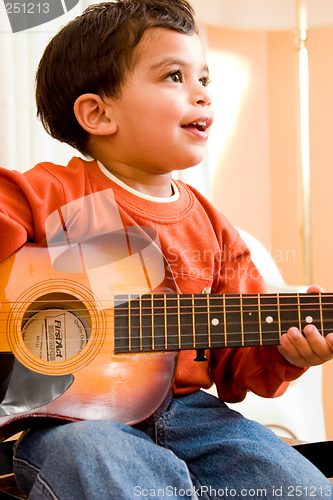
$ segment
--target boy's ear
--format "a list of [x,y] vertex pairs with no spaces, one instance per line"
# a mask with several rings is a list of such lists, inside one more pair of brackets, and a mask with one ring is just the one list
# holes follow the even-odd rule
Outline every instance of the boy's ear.
[[83,94],[76,99],[74,106],[74,111],[76,118],[83,129],[87,131],[89,134],[98,135],[110,135],[115,133],[118,127],[112,115],[112,108],[106,103],[103,100],[99,95],[93,94]]

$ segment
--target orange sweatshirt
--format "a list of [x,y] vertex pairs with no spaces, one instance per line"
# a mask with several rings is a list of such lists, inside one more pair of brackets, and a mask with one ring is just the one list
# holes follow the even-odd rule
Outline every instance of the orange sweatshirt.
[[[28,241],[47,245],[45,223],[49,215],[74,201],[107,189],[112,188],[122,225],[125,229],[131,226],[150,227],[157,231],[161,249],[171,268],[180,293],[200,293],[208,287],[212,293],[265,293],[265,284],[251,260],[249,251],[236,230],[219,211],[195,189],[179,181],[174,181],[175,195],[168,199],[156,199],[140,195],[110,176],[106,170],[96,162],[73,158],[66,167],[43,162],[24,174],[0,168],[0,262]],[[265,397],[272,397],[282,394],[290,381],[300,376],[305,371],[288,363],[274,347],[252,347],[213,349],[206,351],[207,361],[195,362],[195,351],[181,351],[174,387],[176,394],[188,393],[201,387],[209,388],[215,381],[220,398],[225,401],[234,402],[243,400],[248,390]],[[89,235],[102,232],[109,214],[101,214],[101,207],[95,207],[93,200],[90,204]]]

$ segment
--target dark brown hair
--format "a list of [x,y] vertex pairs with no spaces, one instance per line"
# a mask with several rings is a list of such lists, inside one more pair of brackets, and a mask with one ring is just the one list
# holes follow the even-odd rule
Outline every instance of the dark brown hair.
[[117,0],[113,2],[105,2],[90,6],[78,17],[62,28],[48,44],[40,61],[36,76],[36,92],[37,114],[47,132],[56,139],[69,144],[85,155],[89,135],[77,122],[73,109],[76,100],[81,94],[92,93],[102,96],[119,97],[127,72],[134,68],[133,52],[147,29],[154,27],[162,27],[178,31],[184,34],[191,34],[197,32],[191,5],[185,0]]

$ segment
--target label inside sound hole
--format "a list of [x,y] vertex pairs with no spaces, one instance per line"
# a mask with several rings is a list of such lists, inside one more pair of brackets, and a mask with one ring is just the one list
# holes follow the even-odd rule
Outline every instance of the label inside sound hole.
[[79,317],[71,312],[59,309],[48,309],[50,310],[39,311],[33,315],[27,320],[22,329],[22,338],[28,350],[39,359],[51,362],[57,362],[69,360],[78,354],[85,346],[88,340],[87,329]]

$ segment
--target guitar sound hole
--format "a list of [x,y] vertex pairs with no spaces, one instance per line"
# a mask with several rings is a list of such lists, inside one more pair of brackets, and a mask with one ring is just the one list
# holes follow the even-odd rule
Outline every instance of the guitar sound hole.
[[90,334],[90,316],[85,306],[74,297],[63,293],[55,293],[53,294],[47,294],[31,304],[24,315],[21,332],[23,341],[30,353],[39,359],[50,362],[57,362],[66,361],[74,357],[82,351],[88,342]]

